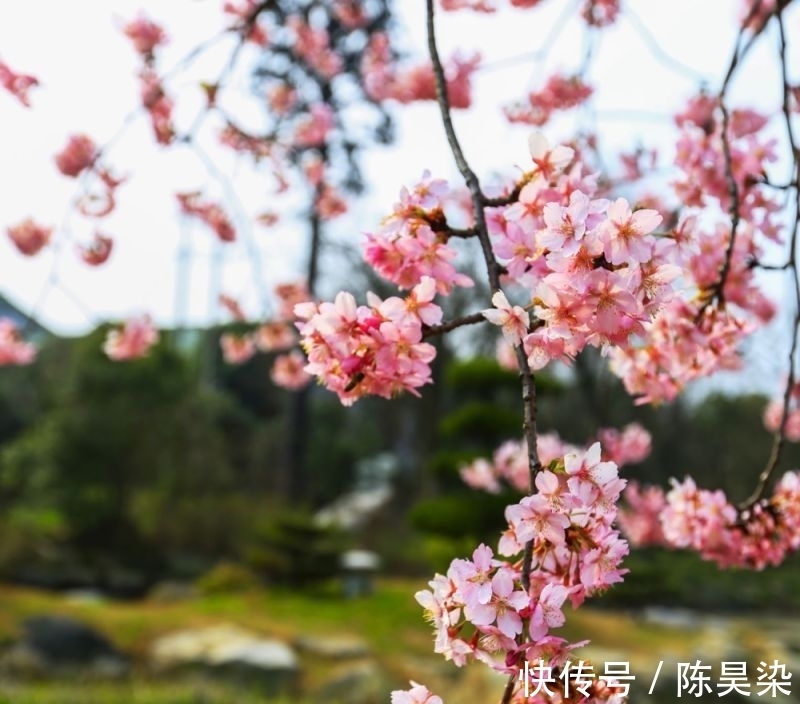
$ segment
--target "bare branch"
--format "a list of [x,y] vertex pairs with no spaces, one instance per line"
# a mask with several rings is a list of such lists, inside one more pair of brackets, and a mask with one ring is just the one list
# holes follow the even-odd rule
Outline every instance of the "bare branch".
[[485,322],[486,320],[482,313],[476,313],[460,317],[437,325],[425,326],[422,333],[423,339],[429,337],[446,333],[461,327]]
[[798,331],[800,327],[800,273],[798,269],[797,255],[798,233],[800,229],[800,150],[794,130],[791,108],[791,91],[788,74],[785,24],[779,8],[775,13],[779,29],[779,48],[783,85],[782,111],[793,160],[794,179],[791,185],[794,189],[795,197],[793,205],[794,214],[788,262],[784,268],[791,270],[795,296],[795,312],[793,317],[792,340],[788,357],[789,372],[783,396],[783,405],[780,426],[774,438],[770,455],[764,468],[760,474],[754,492],[739,506],[742,511],[752,507],[764,497],[772,476],[778,466],[786,439],[786,429],[792,392],[796,382],[795,360],[798,344]]
[[[482,192],[478,178],[470,167],[463,153],[452,122],[446,82],[443,68],[436,45],[434,18],[434,0],[426,0],[428,43],[436,84],[437,98],[446,135],[458,167],[470,191],[475,221],[474,228],[480,242],[492,291],[500,291],[500,267],[491,248],[485,214],[485,208],[489,201]],[[523,407],[523,431],[527,446],[530,480],[529,492],[534,492],[536,474],[542,469],[537,447],[537,406],[535,380],[521,342],[515,349],[520,372]],[[532,563],[533,540],[527,542],[524,551],[521,581],[524,588],[529,592]],[[514,682],[510,679],[505,689],[502,704],[509,704],[513,696]],[[523,643],[528,637],[527,629],[519,637]]]

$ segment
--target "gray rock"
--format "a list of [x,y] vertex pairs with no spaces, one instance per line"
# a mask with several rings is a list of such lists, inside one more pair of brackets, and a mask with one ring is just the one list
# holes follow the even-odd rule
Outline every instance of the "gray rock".
[[344,659],[361,658],[369,655],[369,646],[364,640],[355,636],[341,635],[339,636],[301,636],[294,641],[294,646],[299,650],[315,657],[330,659]]
[[339,666],[314,694],[314,700],[334,704],[383,704],[387,701],[390,688],[385,674],[376,663],[368,660],[361,662]]
[[4,654],[1,662],[3,670],[11,674],[44,676],[77,673],[83,676],[106,678],[113,678],[125,675],[129,669],[129,660],[111,644],[105,636],[82,622],[61,616],[40,616],[27,619],[23,624],[23,637]]
[[293,649],[281,641],[266,638],[237,626],[224,624],[217,626],[179,631],[165,635],[155,641],[150,648],[150,659],[153,669],[158,672],[166,672],[178,669],[192,669],[212,677],[223,676],[234,677],[271,694],[295,688],[300,663]]

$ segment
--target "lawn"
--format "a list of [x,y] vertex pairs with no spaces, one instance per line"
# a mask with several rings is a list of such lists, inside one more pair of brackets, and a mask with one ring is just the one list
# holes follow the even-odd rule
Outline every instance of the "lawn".
[[[334,583],[310,593],[280,589],[256,589],[239,593],[216,594],[165,602],[156,601],[83,603],[57,594],[0,585],[0,646],[17,638],[24,618],[48,613],[74,617],[99,629],[120,649],[133,656],[136,665],[131,676],[119,682],[10,681],[0,678],[0,704],[261,704],[264,700],[255,692],[223,682],[210,682],[192,677],[154,678],[145,666],[148,645],[158,636],[174,630],[226,623],[236,624],[269,637],[292,642],[297,636],[356,635],[365,641],[370,650],[368,661],[380,671],[386,689],[378,701],[388,702],[388,692],[413,678],[424,681],[451,701],[461,704],[494,701],[502,687],[502,681],[480,665],[459,670],[432,652],[432,635],[412,594],[425,586],[424,581],[393,579],[380,581],[373,595],[346,601]],[[626,658],[645,680],[653,660],[666,653],[678,658],[692,657],[704,648],[709,633],[702,627],[657,626],[620,611],[582,609],[568,615],[568,624],[562,634],[569,639],[592,639],[592,646],[583,656],[579,650],[575,656],[596,660]],[[329,662],[301,655],[303,692],[314,692],[340,670],[344,664]],[[744,622],[730,623],[727,638],[745,643],[754,630]],[[303,697],[293,696],[290,701],[299,704]]]

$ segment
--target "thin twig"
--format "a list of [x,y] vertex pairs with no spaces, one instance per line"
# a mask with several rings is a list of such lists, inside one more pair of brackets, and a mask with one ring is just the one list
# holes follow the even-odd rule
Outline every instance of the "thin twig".
[[427,326],[423,328],[422,337],[425,338],[446,333],[463,326],[476,324],[487,321],[481,312],[459,317],[449,321],[436,325]]
[[708,82],[708,77],[680,61],[668,53],[662,48],[657,39],[651,31],[631,8],[629,4],[625,8],[623,15],[638,34],[645,44],[653,57],[663,65],[677,75],[681,75],[693,81]]
[[696,321],[700,321],[708,307],[715,301],[720,307],[724,306],[725,300],[724,290],[731,267],[738,229],[741,221],[741,193],[733,169],[733,162],[729,132],[730,126],[730,114],[726,104],[727,91],[741,61],[753,45],[757,35],[753,35],[743,44],[749,22],[757,13],[761,3],[756,1],[743,21],[739,31],[733,53],[717,97],[722,116],[721,137],[725,174],[730,202],[728,211],[731,219],[731,229],[722,264],[719,269],[717,281],[711,288],[707,297],[697,313]]
[[490,245],[484,209],[485,201],[478,178],[467,162],[453,125],[444,69],[437,49],[434,24],[434,0],[427,0],[427,19],[428,47],[432,62],[436,85],[437,99],[446,136],[458,168],[471,194],[475,224],[487,269],[491,290],[495,292],[500,290],[499,269]]
[[800,329],[800,273],[798,269],[797,254],[798,232],[800,228],[800,152],[793,125],[791,107],[791,90],[789,80],[787,62],[787,47],[784,21],[779,8],[775,13],[779,29],[779,48],[783,85],[782,111],[793,160],[794,180],[792,184],[795,192],[794,207],[794,216],[788,261],[785,267],[791,269],[795,296],[795,310],[792,329],[792,341],[788,358],[789,372],[783,396],[782,414],[779,428],[774,437],[772,448],[766,464],[759,476],[757,484],[753,492],[740,506],[741,511],[751,508],[764,497],[771,478],[779,463],[786,440],[786,428],[792,394],[796,381],[795,360],[798,344],[798,329]]

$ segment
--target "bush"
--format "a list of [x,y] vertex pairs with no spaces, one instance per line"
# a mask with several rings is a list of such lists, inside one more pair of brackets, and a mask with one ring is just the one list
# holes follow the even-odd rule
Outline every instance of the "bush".
[[231,562],[221,562],[204,575],[197,581],[196,586],[201,594],[206,595],[240,593],[255,590],[261,585],[257,576],[246,566]]
[[254,528],[254,534],[244,551],[245,561],[259,574],[273,582],[299,587],[307,586],[336,575],[339,571],[339,559],[345,547],[344,535],[336,529],[317,525],[309,513],[297,510],[277,513],[264,520]]

